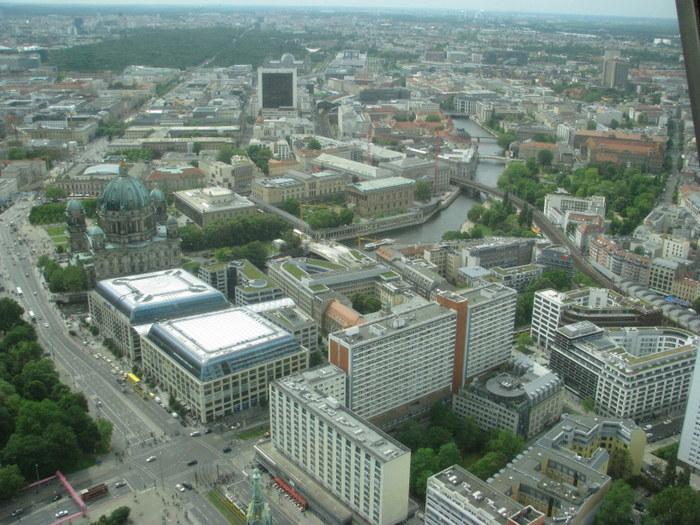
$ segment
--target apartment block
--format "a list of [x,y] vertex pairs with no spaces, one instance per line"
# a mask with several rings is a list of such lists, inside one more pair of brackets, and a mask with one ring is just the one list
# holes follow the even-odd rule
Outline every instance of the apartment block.
[[649,289],[664,295],[669,295],[672,293],[674,282],[682,276],[686,271],[687,265],[690,261],[685,262],[678,260],[659,258],[652,259],[649,275]]
[[[408,449],[339,403],[343,382],[342,373],[335,367],[327,366],[301,374],[296,374],[273,383],[270,387],[270,430],[273,447],[335,498],[351,509],[364,522],[374,525],[392,525],[405,519],[408,511],[408,496],[411,453]],[[313,377],[322,374],[329,378]]]
[[638,299],[629,298],[609,289],[603,288],[583,288],[564,292],[548,289],[535,292],[534,299],[530,335],[539,346],[547,350],[554,339],[555,331],[563,325],[587,320],[601,327],[645,326],[656,326],[661,324],[663,320],[661,310]]
[[487,430],[506,430],[527,438],[534,437],[560,418],[564,396],[564,385],[561,379],[545,367],[527,358],[519,357],[493,371],[478,376],[453,397],[453,410],[460,416],[474,418],[480,428]]
[[604,449],[610,454],[617,449],[626,450],[629,454],[632,464],[632,474],[639,474],[644,460],[644,451],[647,443],[645,431],[631,420],[606,417],[575,414],[563,414],[558,423],[548,430],[536,443],[551,448],[567,449],[585,458],[595,457],[599,449]]
[[515,320],[516,294],[515,290],[496,283],[490,283],[479,287],[453,292],[444,292],[438,293],[436,300],[441,305],[454,310],[457,314],[456,342],[454,348],[454,367],[452,387],[454,394],[472,378],[507,362],[511,355],[512,345],[512,337]]
[[532,263],[532,255],[535,242],[533,239],[513,238],[504,238],[495,237],[472,242],[462,249],[461,263],[460,266],[481,266],[488,269],[497,266],[504,268],[526,265]]
[[545,514],[529,506],[524,506],[510,497],[494,489],[487,483],[458,465],[454,465],[428,478],[427,484],[424,520],[425,525],[545,525]]
[[551,345],[550,368],[564,379],[565,383],[582,397],[594,399],[597,412],[604,415],[642,421],[656,418],[665,415],[682,413],[685,408],[700,338],[685,330],[668,327],[633,327],[601,329],[587,320],[559,328]]
[[553,223],[561,227],[565,225],[567,213],[572,212],[593,214],[601,217],[605,217],[606,200],[604,196],[593,196],[584,198],[580,198],[566,193],[554,193],[545,195],[544,208],[544,213],[547,219]]
[[328,361],[344,370],[348,377],[348,393],[347,406],[356,413],[378,424],[391,425],[418,412],[426,410],[437,401],[449,397],[453,371],[456,325],[456,313],[433,303],[416,305],[410,304],[397,306],[392,314],[329,335]]
[[613,241],[601,235],[589,241],[589,259],[609,272],[616,278],[622,281],[628,281],[648,285],[650,277],[651,260],[647,257],[632,252],[623,248]]
[[696,360],[696,365],[694,369],[687,403],[685,413],[678,452],[678,460],[687,465],[695,472],[700,472],[700,368]]

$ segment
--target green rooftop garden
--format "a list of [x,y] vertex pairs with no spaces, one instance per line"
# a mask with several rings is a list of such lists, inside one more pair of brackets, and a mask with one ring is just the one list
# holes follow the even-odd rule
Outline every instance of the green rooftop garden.
[[296,265],[289,262],[285,262],[282,266],[284,270],[293,275],[296,279],[300,280],[304,277],[307,276],[306,272]]

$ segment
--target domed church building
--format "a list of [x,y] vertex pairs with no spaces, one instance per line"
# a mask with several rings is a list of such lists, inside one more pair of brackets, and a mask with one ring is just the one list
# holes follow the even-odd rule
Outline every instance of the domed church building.
[[140,180],[128,175],[126,165],[122,162],[118,175],[107,184],[97,203],[97,225],[86,227],[85,212],[80,201],[70,200],[66,207],[67,228],[71,250],[78,261],[88,269],[93,283],[103,279],[176,267],[180,264],[181,252],[176,221],[169,221],[166,212],[164,195],[158,190],[148,191]]

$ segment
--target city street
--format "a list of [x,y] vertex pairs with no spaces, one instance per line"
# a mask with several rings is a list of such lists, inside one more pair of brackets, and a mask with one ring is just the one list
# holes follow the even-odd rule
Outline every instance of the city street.
[[[100,458],[101,464],[67,476],[76,491],[104,482],[110,486],[109,496],[94,501],[96,511],[114,498],[122,498],[125,492],[133,492],[135,496],[146,491],[160,490],[164,495],[175,494],[192,513],[208,524],[226,524],[226,520],[210,505],[205,494],[216,485],[216,480],[225,478],[235,484],[237,501],[248,503],[250,496],[247,475],[253,460],[253,441],[239,441],[222,425],[215,425],[220,430],[197,437],[190,437],[191,428],[185,427],[163,407],[153,401],[142,399],[129,388],[118,383],[112,371],[115,363],[107,363],[108,351],[89,340],[86,346],[82,335],[72,336],[67,332],[74,327],[50,301],[50,293],[44,286],[35,258],[46,251],[46,232],[28,224],[27,217],[31,202],[21,201],[4,212],[0,218],[0,269],[8,294],[26,309],[34,311],[37,321],[35,326],[40,341],[56,364],[64,382],[86,395],[93,416],[106,418],[114,424],[112,453]],[[10,503],[0,510],[0,523],[13,523],[19,520],[8,515],[17,508],[24,508],[22,523],[41,525],[52,522],[58,510],[67,510],[71,513],[78,508],[55,480],[35,493],[25,493],[19,500]],[[308,523],[295,506],[284,498],[275,498],[270,504],[277,523]],[[190,482],[195,490],[182,493],[176,491],[175,484]],[[114,483],[125,480],[126,487],[116,488]],[[58,502],[50,501],[59,492],[63,496]],[[18,228],[15,234],[8,225],[11,221]],[[225,447],[232,447],[232,453],[223,453]],[[17,296],[16,287],[22,288],[22,296]],[[197,460],[197,465],[187,466],[190,460]],[[104,359],[97,358],[96,353],[103,353]],[[155,456],[156,460],[146,461],[150,456]]]

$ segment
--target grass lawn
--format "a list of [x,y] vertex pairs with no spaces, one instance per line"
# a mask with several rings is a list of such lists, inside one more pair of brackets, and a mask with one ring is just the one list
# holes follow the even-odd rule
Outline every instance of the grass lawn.
[[47,226],[45,228],[49,235],[49,236],[53,237],[58,236],[64,236],[65,234],[65,228],[62,226]]
[[210,490],[207,495],[210,501],[225,518],[230,523],[233,525],[245,525],[246,521],[245,518],[240,511],[217,490]]
[[55,246],[67,246],[68,240],[63,226],[46,226],[45,228]]
[[676,456],[678,452],[679,443],[676,442],[660,448],[653,451],[652,454],[666,461],[668,461],[672,456]]
[[244,440],[248,440],[260,437],[264,435],[268,430],[268,425],[257,427],[250,429],[244,431],[239,434],[239,439]]

